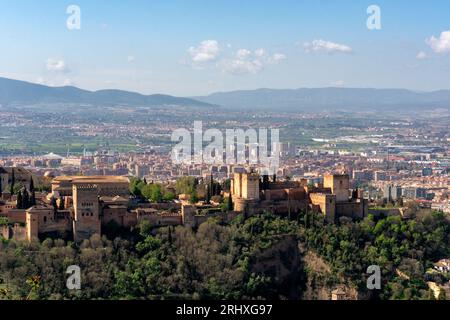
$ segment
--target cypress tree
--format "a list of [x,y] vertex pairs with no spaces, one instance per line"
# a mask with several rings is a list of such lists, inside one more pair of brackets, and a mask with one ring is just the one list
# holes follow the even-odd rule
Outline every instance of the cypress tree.
[[30,186],[29,191],[33,193],[35,190],[34,186],[34,182],[33,177],[31,177],[30,182]]
[[228,201],[227,206],[228,204],[228,211],[233,211],[233,204],[231,192],[229,194]]
[[54,214],[56,215],[57,211],[57,205],[56,198],[52,197],[51,202],[51,204],[54,210]]
[[36,198],[34,189],[31,193],[30,204],[30,206],[35,206],[36,204]]
[[270,184],[269,180],[269,176],[267,174],[263,176],[263,182],[262,184],[263,190],[267,190],[268,189]]
[[215,195],[221,195],[222,190],[222,186],[218,183],[216,184],[217,186],[217,194]]
[[12,168],[11,179],[11,184],[10,189],[11,197],[14,193],[15,177],[15,175],[14,168]]
[[22,203],[22,209],[28,209],[30,206],[30,197],[28,192],[25,187],[23,190]]
[[215,192],[215,188],[213,176],[211,173],[210,184],[210,191],[212,195],[216,195]]
[[211,200],[211,193],[210,188],[207,184],[206,186],[206,203],[208,203],[209,204]]
[[22,193],[20,190],[17,195],[17,201],[16,208],[18,209],[22,209],[23,202]]
[[65,203],[65,198],[63,197],[61,197],[60,201],[59,210],[65,210],[65,205],[64,201]]

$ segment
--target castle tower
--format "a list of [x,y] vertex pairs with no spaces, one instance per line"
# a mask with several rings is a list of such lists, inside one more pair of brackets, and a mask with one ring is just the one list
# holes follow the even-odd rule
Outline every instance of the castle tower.
[[242,212],[245,214],[251,213],[251,209],[260,199],[260,179],[259,174],[253,172],[249,173],[235,173],[232,182],[232,194],[234,206],[234,210],[238,212]]
[[237,198],[248,200],[260,200],[260,181],[258,173],[235,173],[234,178],[232,182],[232,195]]
[[349,187],[350,189],[349,175],[345,174],[343,175],[326,175],[324,178],[324,188],[328,188],[332,190],[332,194],[336,195],[336,202],[344,202],[349,201],[350,194]]
[[183,205],[182,208],[182,222],[185,227],[194,227],[195,223],[196,207],[191,205]]
[[242,184],[243,184],[242,191],[242,196],[244,199],[253,200],[259,200],[260,198],[260,182],[259,175],[256,173],[248,173],[243,175]]
[[26,225],[27,239],[30,243],[33,239],[38,239],[39,229],[39,217],[38,213],[34,212],[33,213],[33,208],[32,208],[26,211]]
[[93,184],[73,183],[73,197],[74,219],[73,223],[74,241],[78,242],[85,239],[89,239],[92,235],[101,233],[101,225],[98,192],[98,186]]

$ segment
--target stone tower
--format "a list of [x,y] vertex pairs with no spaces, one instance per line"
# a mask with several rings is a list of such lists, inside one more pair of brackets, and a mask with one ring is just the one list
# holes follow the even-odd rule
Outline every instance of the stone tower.
[[26,215],[26,225],[27,239],[28,241],[32,241],[34,239],[38,239],[39,231],[39,217],[37,213],[33,212],[33,210],[27,210]]
[[195,219],[196,211],[196,207],[191,205],[183,205],[182,208],[182,222],[185,227],[194,227],[195,225]]
[[89,239],[92,235],[101,233],[101,224],[99,204],[98,193],[98,187],[94,184],[73,183],[73,199],[74,219],[73,223],[74,241],[78,242],[85,239]]
[[343,175],[326,175],[324,178],[324,188],[330,188],[332,192],[332,194],[336,195],[336,202],[344,202],[349,201],[350,193],[349,189],[350,189],[349,175],[345,174]]
[[232,185],[232,192],[234,197],[243,199],[248,200],[260,200],[260,184],[259,175],[256,173],[235,173]]
[[238,212],[242,212],[246,215],[251,213],[253,207],[257,204],[260,199],[260,183],[259,174],[252,172],[248,173],[235,173],[232,182],[231,188],[234,206],[234,210]]

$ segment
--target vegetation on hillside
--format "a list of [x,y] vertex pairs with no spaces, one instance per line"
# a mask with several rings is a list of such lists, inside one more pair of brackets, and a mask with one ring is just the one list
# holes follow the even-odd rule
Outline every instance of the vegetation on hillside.
[[[356,288],[361,292],[374,299],[433,299],[426,282],[425,272],[435,262],[450,255],[450,224],[444,214],[436,212],[406,221],[396,216],[378,220],[371,216],[359,222],[342,221],[339,225],[325,224],[319,216],[300,217],[297,222],[267,214],[245,219],[241,215],[229,224],[224,224],[216,219],[211,219],[195,230],[183,227],[152,229],[148,223],[142,223],[133,236],[111,239],[95,236],[79,245],[58,240],[49,240],[29,244],[3,240],[0,244],[0,276],[2,287],[0,298],[13,299],[253,299],[301,299],[312,275],[303,264],[303,253],[312,251],[327,264],[330,274],[326,279],[315,278],[313,286],[329,289],[341,284]],[[82,271],[82,290],[70,292],[66,287],[67,275],[65,271],[69,265],[79,265]],[[378,265],[382,271],[382,289],[368,292],[367,287],[367,266]]]

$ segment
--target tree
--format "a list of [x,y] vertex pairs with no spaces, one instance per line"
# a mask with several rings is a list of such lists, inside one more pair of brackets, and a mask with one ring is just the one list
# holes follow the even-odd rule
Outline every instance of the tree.
[[192,204],[196,204],[199,200],[197,194],[196,190],[195,192],[194,190],[190,195],[190,203]]
[[65,210],[65,199],[66,198],[62,197],[61,196],[59,206],[59,210]]
[[169,202],[174,200],[175,199],[175,195],[171,192],[169,192],[165,191],[163,197],[163,201]]
[[22,208],[24,209],[28,209],[30,206],[30,196],[26,188],[23,188],[22,203]]
[[30,182],[30,186],[29,190],[30,192],[34,192],[35,191],[33,177],[31,177]]
[[208,204],[211,202],[211,195],[210,186],[208,185],[206,185],[206,199],[205,199]]
[[223,183],[223,190],[227,191],[231,191],[231,179],[226,179]]
[[0,217],[0,226],[7,225],[9,224],[9,220],[8,218]]
[[262,189],[265,190],[267,190],[269,187],[270,183],[269,179],[269,175],[266,174],[264,175],[263,176]]
[[228,206],[227,209],[229,211],[233,211],[234,207],[233,209],[233,204],[231,192],[229,194],[227,206]]
[[16,206],[17,209],[23,209],[23,202],[22,191],[19,191],[17,195]]
[[14,193],[15,177],[15,175],[14,168],[12,168],[11,179],[10,191],[11,197]]
[[130,182],[130,193],[137,197],[141,197],[142,195],[142,189],[147,185],[141,179],[137,178],[132,178]]
[[153,202],[157,203],[162,202],[163,198],[162,188],[160,185],[154,184],[151,187],[150,200]]
[[31,193],[30,202],[30,206],[35,206],[36,204],[36,197],[34,189]]
[[50,203],[54,210],[54,211],[55,216],[58,210],[57,202],[55,197],[52,197]]
[[176,183],[176,190],[177,194],[192,194],[195,190],[196,192],[197,181],[195,178],[191,177],[183,177],[179,179],[178,179]]
[[144,186],[141,191],[143,196],[149,201],[157,203],[162,202],[163,198],[163,195],[162,186],[158,184],[150,184],[145,186]]

